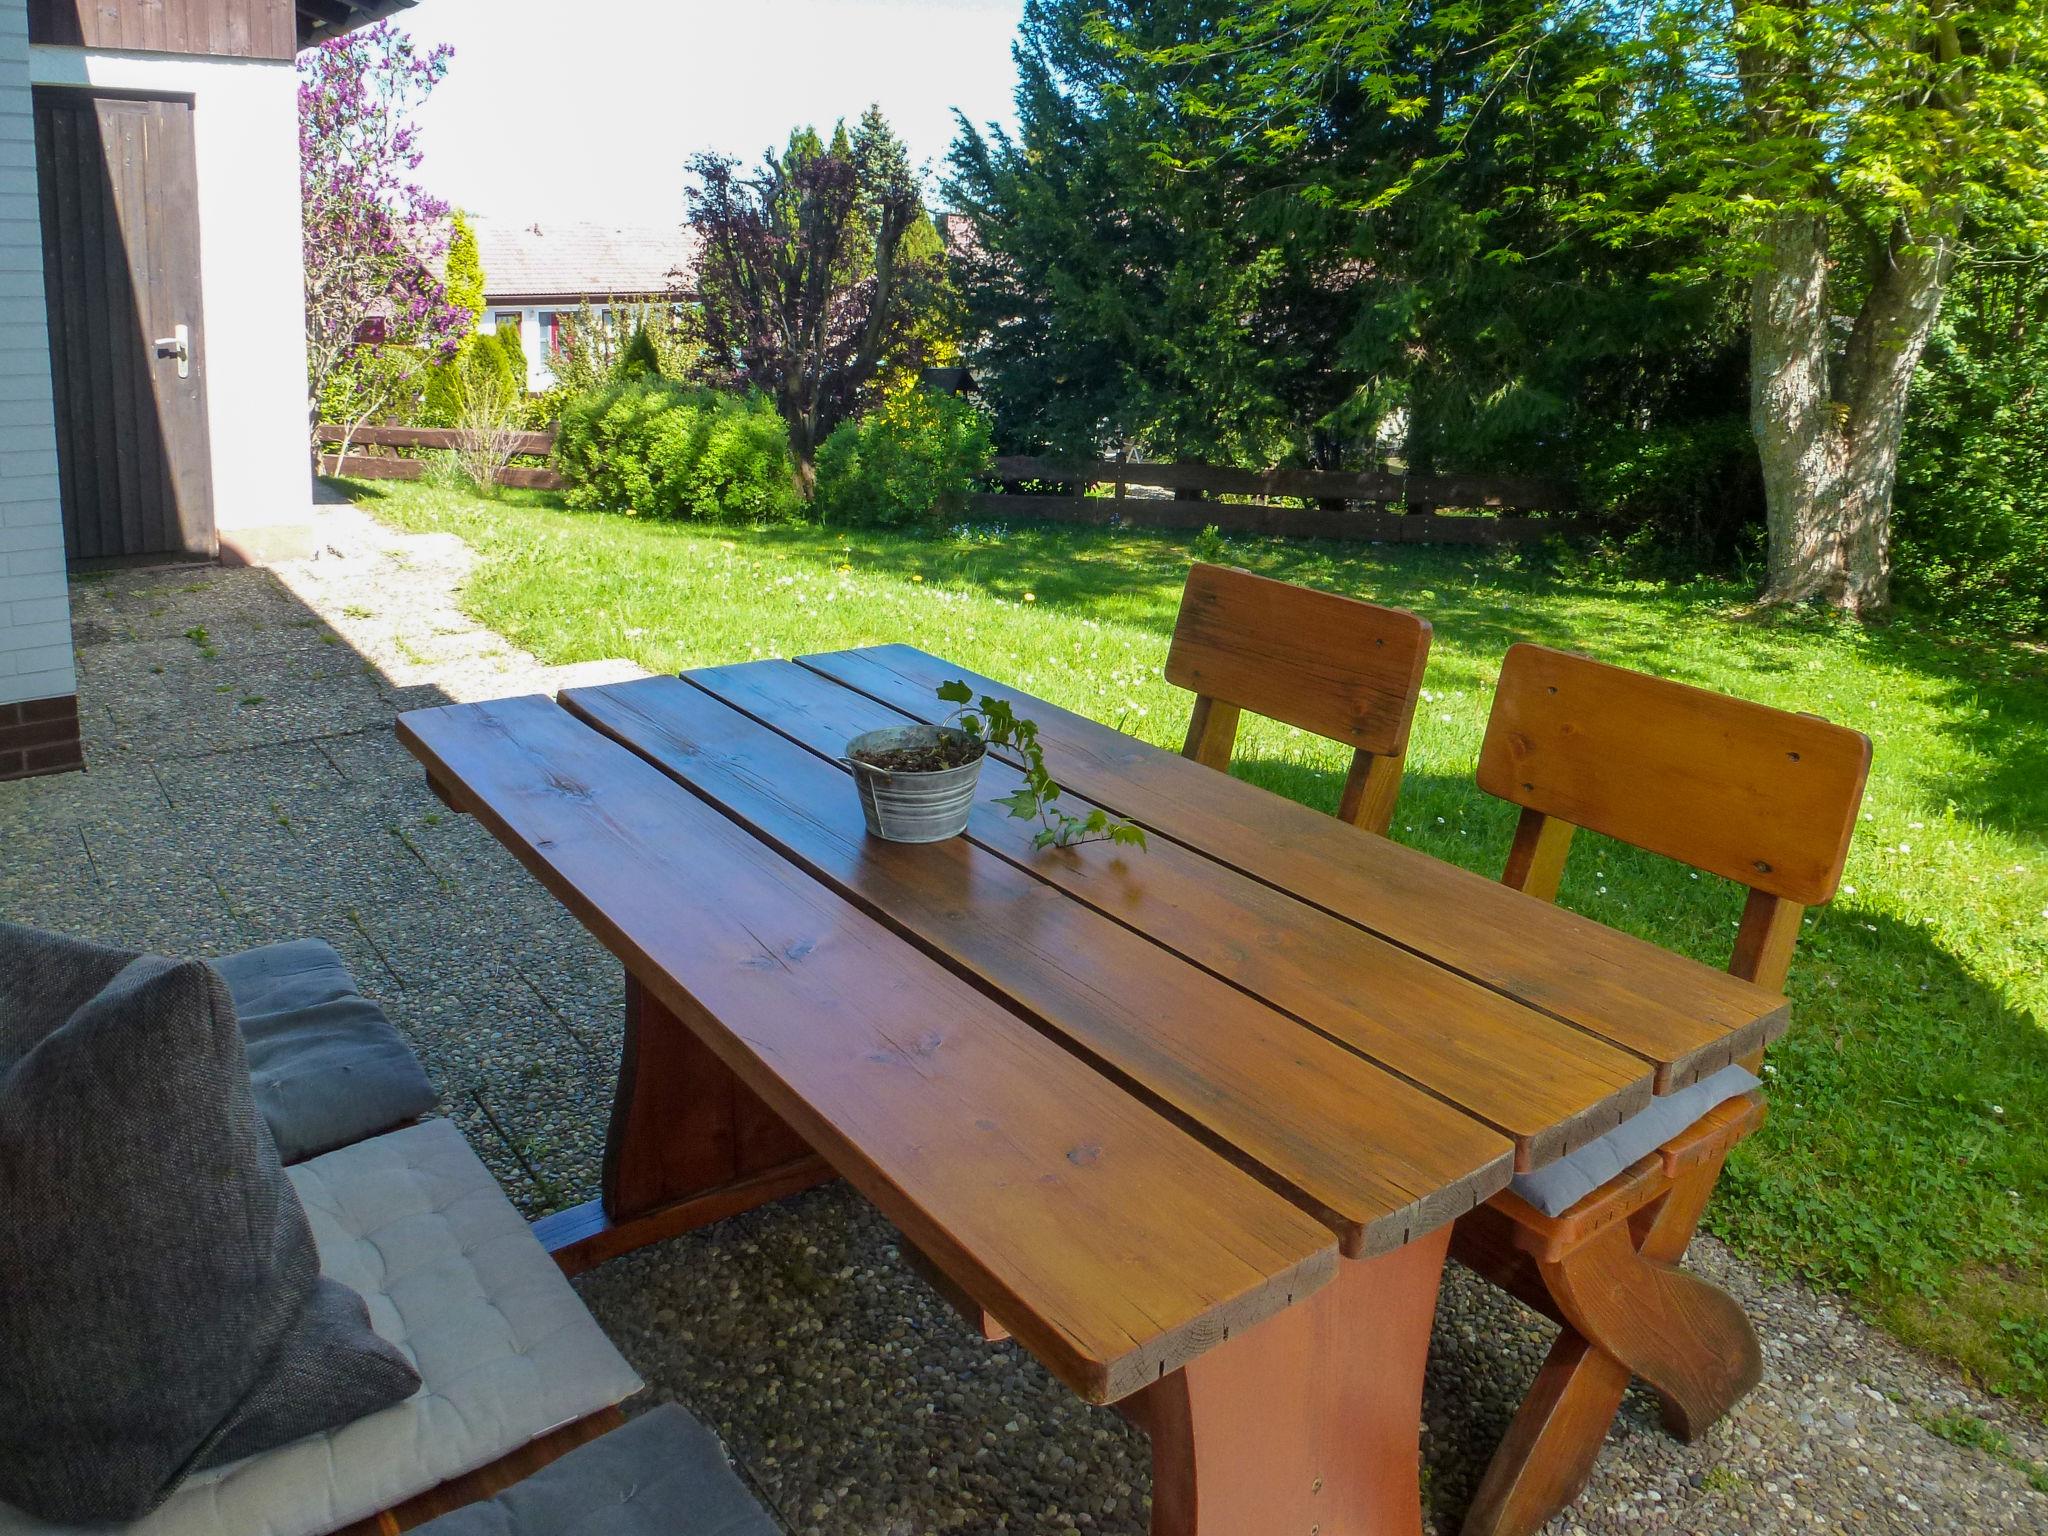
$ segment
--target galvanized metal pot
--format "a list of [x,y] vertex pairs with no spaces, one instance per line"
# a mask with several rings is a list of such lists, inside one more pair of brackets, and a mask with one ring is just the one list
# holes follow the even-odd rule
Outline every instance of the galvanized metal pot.
[[976,738],[957,728],[910,725],[866,732],[849,741],[845,758],[853,773],[869,833],[881,839],[904,843],[930,843],[956,836],[966,829],[985,752],[956,767],[931,772],[902,772],[883,769],[859,760],[855,754],[935,746],[943,737],[977,744]]

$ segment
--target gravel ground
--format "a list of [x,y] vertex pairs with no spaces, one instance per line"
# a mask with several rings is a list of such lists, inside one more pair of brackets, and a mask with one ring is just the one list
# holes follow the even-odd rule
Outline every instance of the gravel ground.
[[[442,810],[389,730],[395,712],[440,701],[536,692],[633,674],[623,662],[548,669],[463,616],[453,598],[469,555],[452,537],[395,535],[348,507],[328,509],[321,557],[271,573],[203,567],[116,573],[72,587],[90,772],[0,787],[0,913],[104,940],[205,956],[306,933],[331,940],[419,1048],[453,1115],[522,1208],[535,1215],[594,1195],[623,1007],[617,967],[480,828]],[[830,1536],[1082,1531],[1144,1536],[1149,1478],[1143,1440],[1113,1412],[1084,1407],[1012,1345],[984,1345],[902,1264],[892,1228],[842,1186],[830,1186],[613,1262],[579,1281],[585,1299],[652,1388],[642,1401],[681,1400],[719,1429],[744,1474],[792,1532]],[[1979,1422],[2007,1437],[2015,1457],[2048,1467],[2045,1430],[1799,1285],[1772,1281],[1705,1238],[1689,1262],[1744,1301],[1765,1343],[1765,1383],[1695,1447],[1667,1439],[1646,1396],[1632,1394],[1586,1495],[1553,1532],[2048,1532],[2048,1501],[2009,1460],[1935,1436],[1926,1425]],[[1482,1466],[1547,1346],[1549,1325],[1452,1266],[1438,1313],[1424,1423],[1425,1501],[1431,1531],[1454,1533]]]

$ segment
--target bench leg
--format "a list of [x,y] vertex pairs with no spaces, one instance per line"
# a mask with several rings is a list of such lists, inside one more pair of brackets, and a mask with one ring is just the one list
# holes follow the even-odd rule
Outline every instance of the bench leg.
[[627,976],[627,1006],[620,1073],[603,1161],[601,1199],[535,1222],[534,1232],[565,1272],[573,1274],[622,1253],[705,1225],[830,1179],[834,1172],[706,1047],[689,1026]]
[[1240,1536],[1260,1532],[1329,1536],[1420,1536],[1419,1440],[1422,1382],[1449,1231],[1446,1227],[1384,1256],[1341,1263],[1337,1278],[1310,1297],[1220,1345],[1121,1405],[1151,1437],[1154,1474],[1152,1536]]
[[1660,1395],[1666,1426],[1683,1440],[1695,1439],[1761,1379],[1761,1354],[1753,1329],[1739,1305],[1723,1291],[1676,1267],[1691,1240],[1726,1153],[1689,1168],[1662,1199],[1629,1224],[1605,1228],[1559,1261],[1534,1264],[1563,1329],[1488,1468],[1463,1527],[1464,1536],[1526,1536],[1581,1495],[1632,1376],[1639,1376]]

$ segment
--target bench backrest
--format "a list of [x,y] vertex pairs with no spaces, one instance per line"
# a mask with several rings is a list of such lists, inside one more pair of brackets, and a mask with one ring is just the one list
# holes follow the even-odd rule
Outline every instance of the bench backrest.
[[1355,752],[1339,815],[1380,834],[1390,822],[1430,642],[1431,626],[1418,615],[1233,569],[1197,563],[1189,573],[1165,668],[1166,680],[1197,695],[1184,754],[1220,770],[1229,767],[1240,710],[1248,710],[1350,746]]
[[1784,711],[1537,645],[1517,644],[1505,656],[1478,768],[1479,788],[1524,809],[1504,880],[1545,899],[1554,899],[1572,829],[1580,826],[1738,882],[1752,892],[1731,970],[1767,985],[1781,988],[1803,909],[1830,901],[1839,885],[1867,778],[1872,749],[1865,735],[1815,717]]

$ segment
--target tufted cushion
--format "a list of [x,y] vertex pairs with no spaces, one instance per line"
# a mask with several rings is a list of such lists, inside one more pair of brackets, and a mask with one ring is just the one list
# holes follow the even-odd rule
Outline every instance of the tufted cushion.
[[256,1101],[286,1163],[295,1163],[366,1138],[428,1113],[438,1097],[413,1052],[377,1005],[359,994],[355,981],[338,954],[323,940],[306,939],[266,946],[221,958],[214,965],[229,986],[243,1032]]
[[[621,1401],[641,1386],[451,1122],[433,1121],[357,1144],[288,1170],[311,1222],[323,1272],[363,1293],[375,1328],[416,1364],[425,1385],[408,1401],[333,1431],[191,1478],[165,1506],[123,1530],[130,1536],[319,1536],[492,1461],[556,1428]],[[108,1536],[106,1527],[83,1530],[46,1525],[0,1507],[0,1536]]]
[[1724,1102],[1760,1087],[1759,1079],[1740,1065],[1731,1065],[1679,1091],[1653,1099],[1650,1105],[1602,1136],[1542,1169],[1514,1177],[1512,1191],[1551,1217],[1559,1215]]
[[667,1404],[566,1455],[492,1500],[462,1508],[418,1528],[419,1536],[779,1536],[779,1529],[742,1485],[715,1436],[680,1407]]

